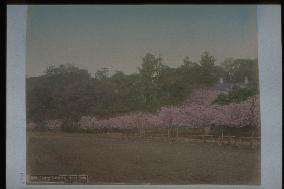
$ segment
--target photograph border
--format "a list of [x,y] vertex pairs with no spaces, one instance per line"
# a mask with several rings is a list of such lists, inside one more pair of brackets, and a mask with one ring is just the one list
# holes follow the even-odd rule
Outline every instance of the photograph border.
[[260,76],[260,97],[262,133],[261,150],[261,186],[233,185],[83,185],[82,187],[69,185],[55,185],[51,186],[43,185],[32,185],[26,186],[25,172],[26,170],[26,138],[25,89],[26,51],[27,5],[7,5],[7,99],[6,103],[7,107],[6,124],[6,176],[7,188],[118,188],[200,188],[281,188],[282,184],[282,86],[282,57],[281,53],[282,49],[281,42],[281,9],[280,5],[257,5],[257,9],[258,45],[259,74]]

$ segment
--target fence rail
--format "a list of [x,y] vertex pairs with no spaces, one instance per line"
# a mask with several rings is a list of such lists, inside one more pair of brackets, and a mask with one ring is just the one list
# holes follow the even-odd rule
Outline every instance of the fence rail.
[[254,137],[234,136],[229,136],[215,135],[201,134],[183,133],[175,134],[171,134],[164,132],[152,132],[146,131],[143,136],[143,137],[147,138],[160,137],[167,137],[172,140],[181,140],[183,139],[192,141],[196,141],[205,143],[209,143],[211,142],[221,144],[229,144],[239,146],[237,145],[245,144],[256,145],[260,144],[261,138],[262,137]]

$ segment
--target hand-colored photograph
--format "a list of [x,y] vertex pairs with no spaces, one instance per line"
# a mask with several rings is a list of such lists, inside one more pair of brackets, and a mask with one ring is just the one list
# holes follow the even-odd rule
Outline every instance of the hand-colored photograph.
[[256,5],[28,5],[27,38],[26,91],[27,184],[104,185],[261,185],[261,135],[258,62],[257,25],[257,16]]

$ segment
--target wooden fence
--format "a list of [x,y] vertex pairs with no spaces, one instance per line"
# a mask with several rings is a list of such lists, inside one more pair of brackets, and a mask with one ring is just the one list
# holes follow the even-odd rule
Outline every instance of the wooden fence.
[[220,145],[225,144],[233,145],[238,146],[244,144],[248,144],[252,146],[257,145],[259,145],[261,141],[261,137],[253,137],[235,136],[231,136],[215,135],[201,134],[203,133],[180,132],[177,130],[165,130],[161,131],[153,130],[149,130],[145,129],[145,130],[139,132],[138,135],[139,137],[146,138],[165,137],[172,141],[183,140],[191,141],[193,142],[212,143],[216,143]]

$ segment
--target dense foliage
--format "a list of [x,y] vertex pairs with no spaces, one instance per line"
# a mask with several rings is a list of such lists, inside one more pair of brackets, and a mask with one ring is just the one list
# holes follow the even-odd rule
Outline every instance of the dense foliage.
[[229,82],[235,83],[239,83],[244,82],[244,80],[247,76],[249,83],[248,82],[249,88],[259,91],[258,90],[258,64],[257,59],[239,59],[227,58],[222,64],[221,62],[221,66],[223,69],[223,75],[225,80]]
[[[27,120],[39,123],[46,120],[52,120],[59,119],[64,120],[66,126],[71,122],[76,122],[80,120],[82,116],[95,116],[99,119],[106,119],[124,114],[137,112],[152,113],[157,113],[161,107],[172,106],[178,106],[191,96],[192,91],[197,88],[204,87],[211,87],[215,85],[220,77],[224,77],[226,82],[239,83],[243,82],[243,76],[249,77],[250,84],[250,88],[257,89],[258,78],[257,77],[257,60],[252,60],[234,59],[227,60],[221,65],[216,65],[214,57],[207,52],[203,52],[199,62],[193,62],[187,56],[180,67],[174,68],[165,65],[162,58],[149,53],[144,56],[137,73],[127,74],[121,71],[116,71],[112,76],[107,68],[102,68],[96,72],[95,77],[91,77],[87,70],[81,69],[69,64],[49,67],[42,76],[29,78],[27,80]],[[243,91],[245,97],[240,100],[245,100],[250,96],[254,95],[255,93],[248,94]]]
[[217,98],[213,101],[214,104],[218,104],[223,105],[229,104],[235,102],[233,103],[238,103],[246,100],[250,97],[255,95],[259,92],[255,89],[247,88],[234,88],[233,90],[228,92],[228,94],[223,93],[219,94]]

